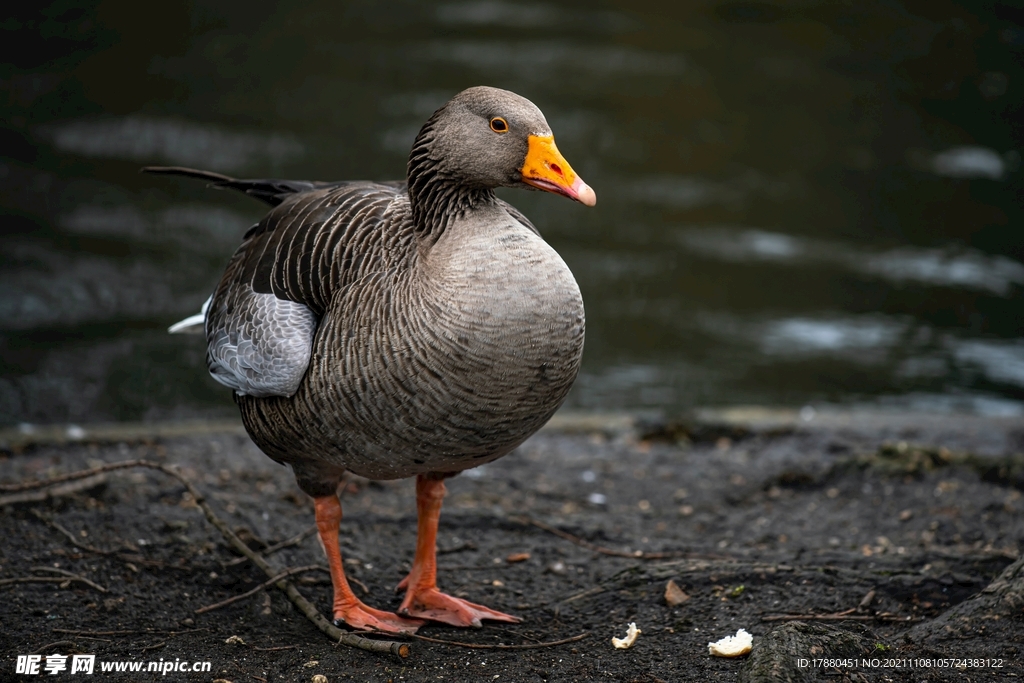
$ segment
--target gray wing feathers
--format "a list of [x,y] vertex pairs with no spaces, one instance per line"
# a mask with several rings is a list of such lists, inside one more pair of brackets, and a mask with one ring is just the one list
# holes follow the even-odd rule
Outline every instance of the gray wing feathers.
[[258,397],[279,396],[291,396],[296,392],[310,361],[312,342],[317,326],[316,315],[304,304],[281,299],[270,293],[257,293],[251,291],[236,297],[234,315],[217,317],[220,326],[208,330],[208,369],[216,381],[235,390],[238,394]]
[[215,292],[205,319],[208,347],[208,368],[214,379],[241,394],[257,397],[292,396],[298,390],[309,363],[318,323],[334,293],[373,272],[387,269],[395,258],[410,259],[409,241],[413,238],[407,199],[395,213],[394,203],[400,196],[397,186],[370,183],[344,183],[291,195],[248,232],[231,260]]

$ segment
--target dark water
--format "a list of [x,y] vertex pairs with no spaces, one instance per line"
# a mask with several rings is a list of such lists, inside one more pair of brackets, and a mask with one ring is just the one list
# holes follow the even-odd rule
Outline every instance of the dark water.
[[141,164],[189,164],[240,176],[334,179],[400,178],[415,130],[437,106],[463,87],[490,83],[530,97],[546,112],[563,154],[599,194],[596,210],[540,193],[504,194],[531,217],[576,273],[588,307],[585,369],[569,403],[576,408],[678,411],[695,405],[850,403],[1024,415],[1024,182],[1019,167],[1024,122],[1024,31],[1009,3],[893,2],[472,2],[148,3],[55,4],[42,11],[25,2],[2,20],[0,183],[0,423],[143,419],[234,414],[228,392],[206,376],[200,339],[165,334],[166,326],[198,310],[243,231],[264,211],[254,200],[204,189],[201,183],[137,175]]

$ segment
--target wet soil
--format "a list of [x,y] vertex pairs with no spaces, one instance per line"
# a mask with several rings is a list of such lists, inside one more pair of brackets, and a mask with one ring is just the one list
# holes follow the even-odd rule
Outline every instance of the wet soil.
[[[819,414],[808,422],[786,412],[734,410],[670,423],[642,423],[619,417],[560,418],[510,456],[450,480],[440,531],[439,583],[447,591],[522,617],[523,623],[467,630],[432,624],[419,631],[427,637],[489,645],[535,644],[588,634],[577,642],[526,650],[476,649],[413,640],[408,659],[335,645],[272,587],[215,611],[195,611],[251,589],[268,578],[229,548],[179,482],[155,470],[116,471],[40,501],[0,499],[0,578],[61,578],[55,568],[93,581],[0,584],[0,680],[32,680],[14,674],[17,654],[96,654],[96,681],[310,681],[319,673],[329,681],[735,681],[739,680],[970,681],[1020,677],[1024,650],[1024,571],[1016,560],[1024,539],[1024,424],[1021,420],[847,413]],[[217,513],[255,549],[292,538],[312,527],[312,506],[285,469],[263,456],[234,423],[119,427],[0,434],[0,482],[9,484],[135,458],[175,465],[202,490]],[[394,610],[401,600],[392,589],[409,569],[415,538],[414,484],[351,479],[343,491],[342,549],[348,571],[367,604]],[[207,673],[101,673],[100,662],[211,662]],[[269,556],[276,568],[326,564],[314,535]],[[754,652],[737,660],[709,657],[707,644],[742,628],[754,635]],[[327,574],[313,570],[295,579],[300,591],[326,615],[332,597]],[[610,638],[623,636],[630,621],[643,631],[631,650],[614,649]],[[671,579],[687,598],[671,607],[664,596]]]

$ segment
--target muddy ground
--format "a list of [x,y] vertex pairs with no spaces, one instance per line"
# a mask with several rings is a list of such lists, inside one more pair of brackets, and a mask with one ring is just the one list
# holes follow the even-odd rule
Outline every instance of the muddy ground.
[[[1024,420],[821,412],[809,420],[779,410],[707,413],[675,423],[642,423],[619,417],[561,417],[510,456],[451,480],[439,537],[441,588],[523,617],[523,623],[464,630],[433,624],[420,630],[428,637],[491,645],[530,644],[588,635],[565,645],[523,650],[473,649],[413,640],[407,660],[334,645],[273,587],[213,612],[195,610],[249,590],[268,578],[248,561],[229,564],[236,556],[176,480],[151,469],[116,472],[41,501],[24,501],[24,493],[0,492],[0,681],[40,678],[14,675],[17,654],[96,654],[95,681],[310,681],[319,673],[329,681],[707,681],[806,680],[972,681],[1024,677],[1024,570],[1015,561],[1024,541]],[[11,431],[0,434],[0,482],[10,484],[137,457],[175,465],[205,493],[212,506],[253,548],[284,541],[311,528],[313,511],[286,469],[263,456],[234,423]],[[373,606],[395,609],[401,600],[392,590],[410,566],[415,534],[413,482],[350,481],[343,494],[342,548],[348,571]],[[101,673],[100,662],[210,661],[209,673]],[[275,568],[325,564],[318,542],[312,536],[269,557]],[[754,652],[737,660],[710,657],[706,645],[741,628],[754,634]],[[300,591],[326,614],[331,589],[326,573],[311,571],[295,578]],[[633,648],[619,651],[610,644],[633,621],[643,631]],[[67,571],[95,582],[2,582],[8,578],[67,578],[39,567]],[[669,579],[689,598],[671,607],[664,596]],[[589,548],[545,530],[532,520],[583,540]],[[594,545],[626,555],[640,551],[655,557],[623,557],[592,549]],[[828,658],[846,666],[814,666],[814,660]],[[65,670],[45,680],[80,677]]]

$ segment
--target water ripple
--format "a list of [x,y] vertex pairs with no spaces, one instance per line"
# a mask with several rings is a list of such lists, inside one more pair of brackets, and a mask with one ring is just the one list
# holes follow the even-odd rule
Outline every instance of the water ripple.
[[1018,387],[1024,387],[1024,340],[1008,341],[982,340],[957,340],[948,342],[954,356],[961,364],[977,367],[988,380],[997,383],[1014,385]]
[[41,134],[61,151],[85,156],[122,159],[151,163],[163,162],[223,171],[234,171],[269,162],[274,167],[301,157],[306,149],[294,136],[276,133],[266,134],[230,131],[209,125],[176,120],[131,116],[118,119],[79,120],[40,129]]
[[774,232],[727,227],[686,229],[678,233],[678,240],[685,248],[706,256],[732,262],[767,261],[800,265],[839,266],[861,274],[885,279],[896,283],[915,282],[938,286],[959,287],[987,291],[1003,296],[1008,295],[1013,287],[1024,285],[1024,264],[1004,256],[987,254],[976,249],[954,246],[944,248],[904,247],[879,251],[860,248],[848,243],[808,239]]
[[428,44],[420,58],[453,63],[490,72],[514,72],[521,77],[539,81],[552,81],[564,75],[574,78],[619,76],[644,77],[662,76],[698,78],[698,73],[683,55],[675,53],[659,53],[622,46],[587,46],[560,41],[535,41],[513,42],[487,41],[458,41],[446,40]]
[[146,213],[130,205],[110,206],[86,205],[76,206],[58,219],[59,225],[68,232],[87,235],[126,238],[149,243],[162,243],[171,242],[189,250],[209,253],[233,249],[250,222],[234,211],[214,205],[188,204],[173,206],[156,213]]
[[760,346],[765,353],[777,355],[828,354],[848,351],[883,350],[894,346],[908,328],[908,322],[873,315],[831,319],[791,318],[771,322],[764,326],[760,335]]
[[723,205],[729,207],[740,207],[753,196],[759,196],[778,201],[791,193],[791,182],[768,177],[753,169],[746,169],[728,180],[714,180],[694,175],[666,175],[649,177],[623,184],[626,194],[632,199],[649,204],[656,204],[675,209],[692,209],[708,205]]
[[558,6],[538,3],[514,3],[497,0],[479,0],[468,2],[448,3],[437,6],[435,15],[439,23],[453,25],[541,29],[550,28],[585,28],[594,30],[615,31],[636,30],[640,23],[622,14],[590,7],[584,12],[564,9]]

